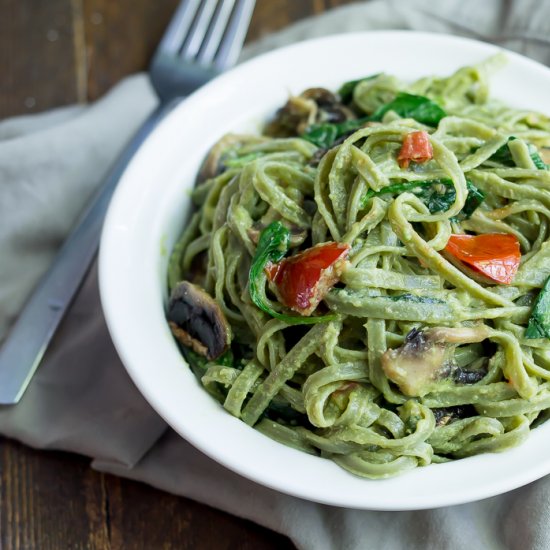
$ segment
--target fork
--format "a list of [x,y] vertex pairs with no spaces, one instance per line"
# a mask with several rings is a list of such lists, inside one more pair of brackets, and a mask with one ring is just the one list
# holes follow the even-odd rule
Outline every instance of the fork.
[[115,163],[95,197],[82,215],[58,253],[50,268],[25,305],[0,352],[0,405],[14,404],[19,401],[39,364],[64,315],[77,292],[97,253],[101,230],[110,199],[124,170],[144,140],[163,117],[183,98],[235,62],[243,43],[256,0],[183,0],[177,9],[153,57],[149,71],[151,82],[160,100],[160,105],[148,118]]

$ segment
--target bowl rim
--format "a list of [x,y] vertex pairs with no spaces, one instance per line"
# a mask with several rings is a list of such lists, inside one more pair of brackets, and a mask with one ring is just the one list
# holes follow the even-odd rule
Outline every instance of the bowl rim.
[[[265,461],[265,468],[256,467],[251,460],[243,462],[242,449],[225,448],[211,441],[211,432],[201,433],[204,419],[193,419],[201,425],[187,422],[179,416],[187,405],[174,406],[173,388],[152,384],[154,376],[138,353],[150,353],[136,335],[132,338],[127,328],[130,312],[136,313],[131,305],[132,294],[140,281],[150,284],[152,274],[159,275],[160,266],[147,267],[149,279],[138,278],[128,282],[127,273],[134,266],[137,255],[134,231],[147,241],[144,229],[136,225],[139,213],[146,210],[152,197],[151,182],[143,184],[142,173],[150,170],[152,161],[157,161],[156,169],[160,170],[171,151],[164,158],[161,153],[176,129],[184,127],[183,120],[195,110],[201,111],[219,101],[221,90],[232,95],[239,80],[283,59],[296,58],[308,51],[327,51],[331,48],[347,48],[362,43],[403,43],[416,48],[420,43],[429,48],[447,48],[460,58],[460,51],[475,52],[481,58],[503,50],[514,66],[550,84],[550,70],[536,62],[513,52],[471,39],[434,33],[410,31],[367,31],[332,35],[294,43],[253,58],[216,78],[183,101],[161,121],[133,158],[122,177],[110,205],[103,228],[99,257],[99,280],[101,301],[107,325],[116,349],[130,377],[151,406],[183,437],[201,451],[234,472],[272,489],[320,503],[353,508],[377,510],[416,510],[470,502],[512,490],[550,473],[550,458],[527,461],[526,469],[516,467],[525,462],[527,450],[543,449],[543,435],[550,431],[550,424],[537,428],[521,446],[499,454],[480,455],[444,464],[435,464],[386,480],[367,480],[344,473],[353,480],[348,493],[334,492],[334,484],[317,483],[309,468],[341,481],[347,487],[340,468],[330,461],[310,456],[275,442],[230,415],[220,407],[213,409],[214,402],[201,387],[196,386],[212,403],[209,407],[200,400],[201,412],[219,419],[219,430],[239,434],[236,440],[245,449],[254,449]],[[423,476],[434,479],[430,483],[441,483],[449,476],[459,475],[459,480],[444,491],[421,491],[422,483],[410,483],[419,470],[434,472]],[[295,460],[301,475],[288,478],[288,468],[271,459],[269,453],[275,454],[278,460]],[[480,468],[488,474],[476,476],[477,482],[466,485],[460,483],[465,471]],[[171,340],[170,347],[177,348],[165,326],[165,334],[154,340],[155,345]],[[139,334],[145,334],[142,320],[134,316],[131,321]],[[490,470],[497,466],[508,473],[496,478],[490,476]],[[186,365],[180,354],[178,364],[169,366],[176,368]],[[400,494],[396,491],[411,486],[410,493]],[[170,401],[163,398],[162,391],[170,395]],[[143,186],[136,194],[136,182]],[[268,468],[278,470],[275,476]],[[311,460],[326,463],[321,466]]]

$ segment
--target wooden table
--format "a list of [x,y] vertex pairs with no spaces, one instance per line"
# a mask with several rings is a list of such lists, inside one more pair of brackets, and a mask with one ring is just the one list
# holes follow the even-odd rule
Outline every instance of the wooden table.
[[[254,524],[184,498],[179,498],[138,483],[91,471],[87,458],[62,453],[31,450],[15,442],[0,438],[0,549],[64,550],[69,549],[255,549],[289,549],[294,547],[288,539]],[[145,69],[164,28],[179,0],[0,0],[0,119],[17,114],[28,114],[76,102],[86,102],[99,97],[126,75]],[[258,0],[247,39],[253,40],[297,20],[353,0]]]

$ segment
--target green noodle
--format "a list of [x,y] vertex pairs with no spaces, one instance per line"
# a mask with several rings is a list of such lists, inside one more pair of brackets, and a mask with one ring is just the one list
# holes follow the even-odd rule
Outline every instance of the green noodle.
[[[183,279],[197,279],[196,263],[204,263],[197,280],[217,302],[231,326],[231,361],[205,361],[199,368],[203,385],[220,401],[227,411],[268,436],[297,449],[330,459],[356,475],[382,479],[418,467],[487,452],[503,451],[524,441],[532,427],[548,417],[550,406],[550,341],[543,338],[528,339],[524,334],[536,296],[550,275],[550,175],[537,152],[550,145],[550,121],[545,115],[513,109],[489,97],[488,76],[504,61],[500,55],[473,67],[464,67],[449,77],[427,77],[408,85],[389,75],[375,75],[347,85],[344,93],[365,120],[374,112],[382,121],[364,125],[326,151],[300,137],[269,138],[241,137],[227,156],[224,172],[200,183],[193,194],[197,209],[172,254],[168,274],[170,289]],[[253,234],[276,220],[305,235],[306,244],[295,244],[294,251],[328,241],[345,242],[352,247],[339,284],[327,293],[319,309],[331,313],[326,322],[296,328],[285,321],[286,308],[277,299],[265,276],[257,293],[270,306],[263,311],[251,300],[249,274],[258,241]],[[382,362],[388,349],[401,347],[411,330],[436,327],[478,334],[454,348],[454,366],[482,375],[472,382],[443,375],[433,380],[427,391],[415,396],[406,395],[385,373]],[[521,246],[522,262],[511,286],[493,284],[443,252],[451,233],[508,233],[516,236]],[[436,103],[444,116],[434,128],[400,115],[387,106],[407,94],[419,94]],[[396,159],[403,137],[415,130],[429,131],[434,160],[402,169]],[[429,180],[445,181],[447,208],[433,211],[421,198]],[[485,199],[472,214],[460,215],[472,188],[484,193]],[[394,192],[403,183],[408,191]],[[408,182],[425,182],[416,187]]]

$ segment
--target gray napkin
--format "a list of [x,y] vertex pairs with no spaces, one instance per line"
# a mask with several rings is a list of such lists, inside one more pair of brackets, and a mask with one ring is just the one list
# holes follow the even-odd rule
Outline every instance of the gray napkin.
[[[330,507],[287,496],[244,479],[207,458],[168,428],[134,388],[112,347],[99,306],[96,271],[92,270],[19,406],[0,408],[0,432],[33,446],[77,452],[92,457],[94,468],[140,480],[162,489],[194,499],[257,522],[290,537],[300,549],[472,549],[499,548],[550,549],[550,476],[508,494],[471,504],[418,512],[370,512]],[[30,291],[43,274],[57,249],[119,150],[156,103],[145,76],[137,76],[126,80],[93,106],[76,106],[28,117],[20,117],[0,123],[0,342]],[[497,43],[550,64],[550,1],[522,0],[449,0],[440,3],[427,0],[374,0],[336,9],[267,37],[243,52],[243,59],[286,43],[338,32],[374,29],[409,29],[460,34]]]

